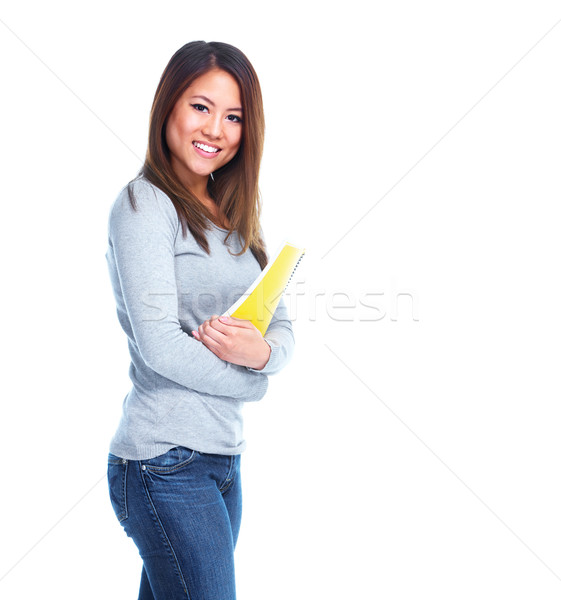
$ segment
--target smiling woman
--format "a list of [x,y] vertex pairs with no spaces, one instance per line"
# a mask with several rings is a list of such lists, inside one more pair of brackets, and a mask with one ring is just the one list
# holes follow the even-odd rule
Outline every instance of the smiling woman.
[[230,162],[239,150],[242,138],[242,111],[239,86],[234,78],[224,70],[216,68],[201,76],[186,90],[176,103],[168,120],[166,131],[166,141],[170,152],[171,166],[185,187],[190,189],[211,208],[214,203],[207,192],[208,175]]
[[281,370],[290,360],[294,345],[291,320],[281,299],[264,337],[250,321],[218,318],[249,286],[268,262],[259,222],[258,174],[263,147],[264,119],[259,83],[250,63],[238,49],[223,43],[191,42],[174,54],[161,78],[151,111],[148,151],[140,174],[121,191],[110,211],[107,259],[119,321],[127,337],[131,359],[130,376],[133,386],[124,401],[121,421],[109,447],[108,478],[111,502],[119,522],[134,541],[143,560],[139,600],[235,600],[234,552],[241,521],[240,455],[244,449],[242,409],[245,402],[260,400],[267,391],[268,376]]
[[[184,234],[189,230],[197,242],[205,251],[209,250],[205,232],[208,227],[208,220],[240,234],[244,252],[250,249],[263,269],[267,259],[259,225],[260,207],[258,182],[264,139],[264,116],[261,91],[258,78],[251,64],[242,52],[230,45],[218,42],[191,42],[176,52],[165,69],[157,89],[151,113],[147,156],[140,174],[167,194],[176,209]],[[216,154],[202,148],[196,154],[194,142],[222,150]],[[212,157],[208,162],[196,163],[195,156],[201,159]],[[235,136],[240,136],[237,149],[233,152]],[[134,207],[134,191],[129,188],[129,196]]]

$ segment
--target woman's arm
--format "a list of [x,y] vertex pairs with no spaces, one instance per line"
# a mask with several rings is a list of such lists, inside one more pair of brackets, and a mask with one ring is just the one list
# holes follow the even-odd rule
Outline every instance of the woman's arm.
[[[199,392],[245,400],[257,400],[263,397],[267,388],[267,376],[223,360],[181,329],[178,316],[178,302],[174,260],[175,238],[180,227],[176,211],[169,199],[146,182],[136,182],[134,188],[137,212],[130,206],[126,188],[112,206],[109,222],[109,242],[108,261],[113,261],[122,297],[120,320],[125,312],[133,331],[126,331],[146,364],[157,373],[181,385]],[[157,302],[157,315],[154,309]]]

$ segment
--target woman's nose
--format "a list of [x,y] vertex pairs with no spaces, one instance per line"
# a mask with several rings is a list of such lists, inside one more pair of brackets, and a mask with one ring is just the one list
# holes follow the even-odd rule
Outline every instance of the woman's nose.
[[212,115],[206,120],[205,125],[202,130],[203,134],[209,137],[216,138],[220,138],[222,131],[222,120],[219,115]]

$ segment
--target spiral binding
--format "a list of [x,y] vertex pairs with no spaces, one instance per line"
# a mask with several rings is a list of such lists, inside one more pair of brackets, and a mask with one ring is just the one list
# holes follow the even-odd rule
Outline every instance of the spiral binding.
[[290,276],[284,288],[283,293],[283,295],[291,281],[291,280],[301,261],[305,254],[305,251],[303,251],[297,262],[294,267]]

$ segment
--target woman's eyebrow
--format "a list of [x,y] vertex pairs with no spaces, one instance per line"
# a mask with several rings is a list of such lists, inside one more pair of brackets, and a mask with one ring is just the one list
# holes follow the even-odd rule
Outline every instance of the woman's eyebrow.
[[[198,98],[203,100],[209,104],[214,107],[215,103],[207,97],[203,95],[194,95],[196,96],[192,96],[192,98]],[[243,112],[241,107],[237,107],[235,108],[231,108],[225,109],[228,111],[236,111]]]

